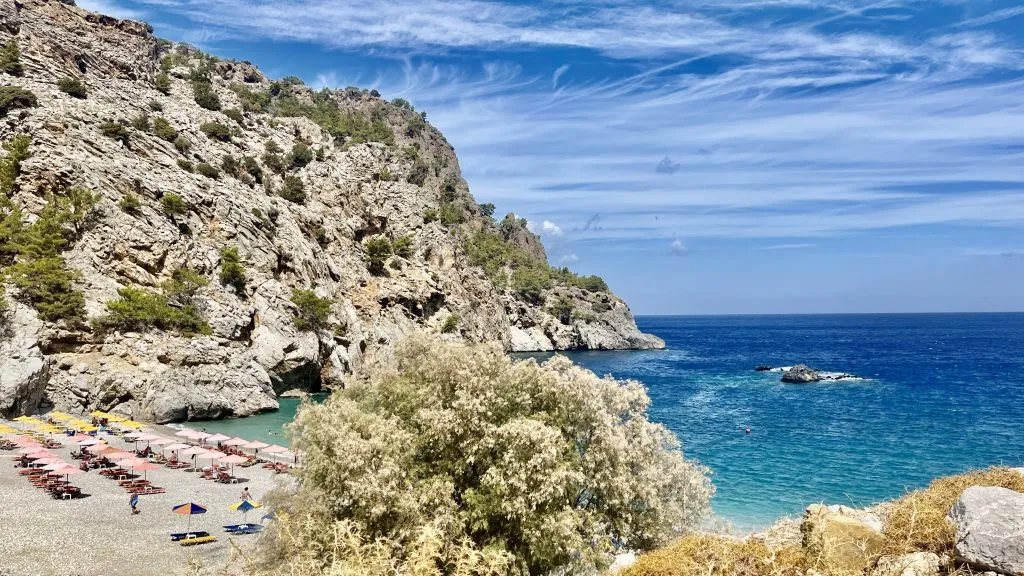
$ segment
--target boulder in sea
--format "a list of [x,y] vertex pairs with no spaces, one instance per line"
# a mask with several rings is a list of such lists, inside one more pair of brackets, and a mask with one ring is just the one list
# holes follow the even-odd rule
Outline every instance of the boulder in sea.
[[958,559],[979,570],[988,570],[1010,575],[1024,574],[1024,494],[1001,487],[987,487],[973,486],[965,489],[951,510],[948,517],[956,525],[956,540],[955,551]]
[[822,379],[819,372],[805,365],[801,364],[788,369],[784,373],[780,381],[790,383],[808,383],[817,382]]
[[934,576],[939,573],[941,562],[939,556],[931,552],[918,552],[910,554],[881,556],[871,576]]
[[755,371],[760,372],[770,371],[774,369],[773,368],[772,366],[767,364],[759,364],[759,365],[755,367]]
[[880,529],[881,521],[872,514],[840,506],[825,506],[818,503],[807,507],[800,528],[803,546],[812,559],[816,560],[819,564],[837,572],[860,573],[875,563],[885,546],[885,540]]

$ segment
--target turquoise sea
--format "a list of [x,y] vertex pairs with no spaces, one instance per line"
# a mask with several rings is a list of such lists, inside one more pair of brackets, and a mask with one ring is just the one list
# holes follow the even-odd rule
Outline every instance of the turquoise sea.
[[[797,514],[812,501],[863,505],[897,496],[940,475],[993,464],[1024,464],[1024,314],[918,314],[910,315],[857,315],[638,317],[640,328],[666,339],[668,351],[569,353],[576,362],[597,372],[643,381],[652,397],[651,415],[681,437],[686,455],[711,466],[718,491],[713,503],[716,513],[742,528],[765,525],[782,514]],[[290,420],[298,401],[285,399],[280,412],[243,419],[206,423],[207,429],[280,442],[281,438],[267,435]],[[777,373],[752,371],[761,362],[783,367],[802,362],[829,371],[852,372],[867,379],[807,385],[782,384]]]

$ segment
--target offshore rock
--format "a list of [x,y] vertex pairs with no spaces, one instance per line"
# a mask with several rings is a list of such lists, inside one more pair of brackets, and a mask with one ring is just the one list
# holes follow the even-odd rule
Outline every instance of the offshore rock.
[[801,364],[788,369],[784,373],[780,381],[790,383],[808,383],[817,382],[821,380],[819,372],[805,365]]

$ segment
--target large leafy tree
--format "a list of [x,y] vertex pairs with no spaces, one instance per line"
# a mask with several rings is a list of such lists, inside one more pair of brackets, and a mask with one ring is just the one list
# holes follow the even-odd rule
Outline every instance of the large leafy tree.
[[705,468],[684,458],[674,434],[647,419],[649,399],[641,383],[598,377],[560,356],[539,365],[535,360],[513,361],[498,348],[415,338],[398,348],[393,367],[378,366],[370,382],[353,383],[322,405],[305,405],[298,415],[291,434],[304,457],[298,491],[279,501],[277,526],[266,547],[265,570],[270,573],[307,574],[528,574],[591,572],[602,567],[617,548],[650,549],[700,524],[713,491]]

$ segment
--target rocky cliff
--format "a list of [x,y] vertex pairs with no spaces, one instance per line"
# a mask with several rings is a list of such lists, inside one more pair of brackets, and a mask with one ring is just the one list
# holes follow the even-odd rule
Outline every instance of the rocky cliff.
[[163,421],[243,415],[276,408],[279,392],[334,386],[405,334],[426,330],[475,341],[500,341],[510,351],[663,347],[659,338],[639,333],[628,307],[598,279],[547,266],[542,243],[514,216],[498,222],[471,197],[452,147],[408,103],[358,89],[313,91],[294,78],[272,81],[249,63],[223,60],[156,38],[147,24],[102,16],[57,0],[0,0],[0,138],[5,146],[0,176],[0,259],[6,286],[0,345],[0,415],[55,409],[81,413],[97,409]]

